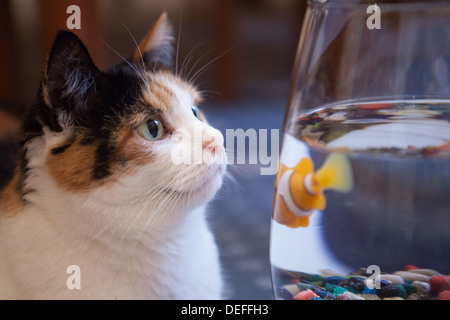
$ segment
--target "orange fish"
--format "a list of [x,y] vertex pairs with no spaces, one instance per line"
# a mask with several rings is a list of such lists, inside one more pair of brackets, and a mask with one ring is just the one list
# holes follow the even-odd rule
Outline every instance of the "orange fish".
[[331,189],[341,192],[349,192],[353,187],[353,180],[351,168],[348,160],[345,155],[338,153],[331,153],[321,168],[314,172],[314,165],[310,157],[303,157],[298,164],[293,168],[280,164],[277,176],[275,182],[275,188],[273,218],[279,223],[292,228],[305,227],[309,225],[309,216],[316,210],[323,211],[326,206],[326,199],[322,190]]

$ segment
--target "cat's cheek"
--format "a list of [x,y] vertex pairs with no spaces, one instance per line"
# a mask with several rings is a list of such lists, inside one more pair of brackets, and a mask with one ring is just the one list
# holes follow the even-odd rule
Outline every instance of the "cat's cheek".
[[139,167],[154,163],[158,157],[158,151],[163,143],[163,141],[148,141],[132,130],[125,130],[119,133],[119,136],[115,156],[116,161],[123,166]]
[[157,159],[157,151],[155,147],[146,145],[144,144],[136,143],[128,145],[124,150],[123,149],[122,158],[126,160],[126,165],[133,167],[139,167],[148,165],[154,163]]

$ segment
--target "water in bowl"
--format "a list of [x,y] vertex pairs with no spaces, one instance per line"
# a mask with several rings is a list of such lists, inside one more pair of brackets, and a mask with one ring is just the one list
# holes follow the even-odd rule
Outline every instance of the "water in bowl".
[[[325,106],[297,116],[292,122],[283,138],[283,145],[276,185],[271,235],[271,250],[272,278],[275,299],[290,298],[305,290],[316,292],[315,298],[337,298],[344,290],[333,293],[337,286],[353,293],[353,298],[388,298],[400,296],[405,299],[438,299],[439,293],[429,289],[431,277],[450,273],[450,100],[382,100],[378,101],[359,101]],[[327,279],[335,279],[331,285]]]

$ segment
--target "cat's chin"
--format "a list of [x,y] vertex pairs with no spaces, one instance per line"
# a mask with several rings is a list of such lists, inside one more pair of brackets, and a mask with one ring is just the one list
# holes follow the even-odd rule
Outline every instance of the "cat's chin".
[[222,164],[215,164],[202,179],[201,176],[195,183],[190,185],[185,188],[179,189],[167,189],[166,191],[169,193],[175,193],[188,199],[190,203],[199,205],[204,204],[210,200],[218,190],[222,184],[224,173],[226,169],[226,165]]
[[199,184],[194,187],[187,192],[195,193],[202,192],[212,192],[214,195],[221,186],[225,169],[225,165],[221,164],[217,164],[217,165],[213,167],[203,179],[201,179]]

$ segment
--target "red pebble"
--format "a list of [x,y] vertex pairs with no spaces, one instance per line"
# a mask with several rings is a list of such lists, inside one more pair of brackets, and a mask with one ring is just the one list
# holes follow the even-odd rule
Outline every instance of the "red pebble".
[[300,292],[295,296],[294,295],[294,300],[311,300],[309,299],[316,297],[320,297],[317,294],[312,291],[308,289]]
[[445,290],[441,292],[440,292],[439,296],[439,300],[450,300],[450,290]]
[[436,294],[444,290],[450,290],[450,276],[440,275],[435,275],[430,278],[430,292]]
[[404,267],[405,271],[413,270],[418,269],[419,269],[419,268],[413,265],[405,265]]

